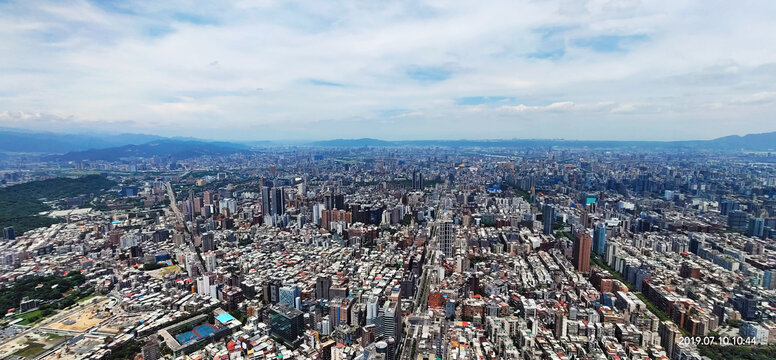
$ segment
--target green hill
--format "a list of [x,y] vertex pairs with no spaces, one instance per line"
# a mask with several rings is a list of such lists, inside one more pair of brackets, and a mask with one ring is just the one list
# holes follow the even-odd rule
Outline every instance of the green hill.
[[51,210],[48,206],[43,203],[44,199],[49,200],[54,200],[81,195],[102,194],[116,183],[98,175],[91,175],[78,178],[58,178],[15,185],[0,189],[0,228],[12,226],[18,235],[28,230],[57,223],[56,219],[37,215],[41,212]]

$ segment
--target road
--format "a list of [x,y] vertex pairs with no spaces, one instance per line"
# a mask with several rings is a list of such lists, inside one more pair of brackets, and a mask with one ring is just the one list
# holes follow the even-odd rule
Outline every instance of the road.
[[184,236],[190,248],[196,253],[199,260],[199,271],[202,272],[206,268],[205,265],[204,260],[199,252],[196,251],[196,248],[193,242],[193,234],[195,233],[188,223],[185,220],[180,210],[178,209],[174,191],[173,190],[169,181],[165,183],[167,192],[170,202],[170,207],[174,214],[178,222],[182,224],[185,231],[189,236]]

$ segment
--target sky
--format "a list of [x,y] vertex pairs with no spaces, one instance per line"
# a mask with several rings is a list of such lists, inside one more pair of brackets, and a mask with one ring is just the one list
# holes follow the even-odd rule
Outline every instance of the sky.
[[729,135],[776,131],[776,1],[671,0],[667,1],[450,1],[201,1],[0,1],[0,126],[60,132],[124,132],[230,140],[305,140],[370,137],[384,139],[482,139],[553,138],[597,140],[666,140],[707,139]]

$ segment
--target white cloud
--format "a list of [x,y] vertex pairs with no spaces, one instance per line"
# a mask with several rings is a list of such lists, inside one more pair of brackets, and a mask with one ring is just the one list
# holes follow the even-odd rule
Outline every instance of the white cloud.
[[769,103],[776,102],[776,91],[762,91],[757,93],[741,95],[736,97],[733,101],[734,104],[764,104]]
[[165,103],[148,105],[148,108],[154,111],[167,115],[182,113],[184,114],[191,113],[221,113],[222,111],[216,106],[212,104],[200,104],[188,102],[169,102]]
[[[223,138],[354,137],[408,138],[461,137],[670,138],[674,137],[707,138],[737,132],[776,131],[768,117],[775,110],[776,76],[776,25],[771,20],[776,2],[736,3],[664,0],[660,1],[499,1],[475,4],[444,1],[350,2],[237,1],[230,4],[203,2],[192,6],[157,1],[99,2],[15,1],[0,3],[0,111],[48,114],[51,122],[96,124],[100,121],[123,124],[128,131]],[[466,97],[502,97],[514,100],[485,105],[461,105],[455,100]],[[588,124],[578,130],[562,122]],[[473,122],[478,124],[477,133],[468,129]],[[557,135],[558,128],[573,132]]]
[[599,112],[617,108],[615,103],[611,102],[603,102],[578,104],[571,101],[561,101],[542,106],[531,106],[522,104],[516,105],[505,105],[501,107],[502,111],[520,113],[527,112],[537,112],[535,113],[548,112],[554,113],[569,112],[575,113],[584,112]]

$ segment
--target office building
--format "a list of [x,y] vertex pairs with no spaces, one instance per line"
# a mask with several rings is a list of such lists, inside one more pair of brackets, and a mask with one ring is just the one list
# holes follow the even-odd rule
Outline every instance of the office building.
[[728,225],[731,229],[738,230],[746,230],[748,223],[748,215],[746,212],[739,210],[733,210],[728,213]]
[[3,238],[7,240],[15,240],[15,233],[13,227],[7,227],[3,229]]
[[447,259],[453,257],[454,225],[451,220],[445,220],[440,223],[439,227],[439,231],[438,240],[440,249]]
[[603,255],[605,251],[606,243],[606,225],[602,223],[595,226],[594,230],[593,241],[593,251],[599,255]]
[[267,186],[262,186],[261,188],[262,214],[265,215],[270,215],[271,213],[270,196],[270,188]]
[[304,329],[303,318],[303,313],[297,309],[283,305],[270,307],[270,334],[275,338],[291,348],[296,348],[299,344]]
[[573,263],[575,267],[579,272],[587,274],[590,270],[590,256],[592,245],[592,239],[589,234],[585,233],[581,233],[575,238],[573,252]]
[[412,185],[414,190],[422,190],[424,186],[423,178],[423,174],[419,172],[413,172],[412,179]]
[[385,338],[393,338],[400,342],[401,336],[401,309],[398,302],[389,300],[387,299],[382,308],[382,322],[381,320],[382,327],[381,335]]
[[279,304],[282,305],[288,305],[286,306],[297,308],[297,299],[301,297],[301,291],[299,286],[293,285],[287,285],[282,287],[278,289],[279,295]]
[[329,299],[329,290],[332,284],[331,276],[326,275],[320,276],[316,279],[316,283],[315,292],[316,299]]
[[366,324],[371,325],[375,324],[379,313],[379,299],[376,295],[369,296],[366,306]]
[[551,204],[544,204],[542,212],[543,229],[543,233],[548,235],[553,233],[553,229],[555,213],[555,207]]
[[271,211],[272,215],[281,215],[285,213],[285,200],[284,189],[280,187],[276,187],[272,189],[271,207]]
[[759,237],[763,237],[765,225],[765,222],[763,218],[751,218],[748,223],[747,236]]

